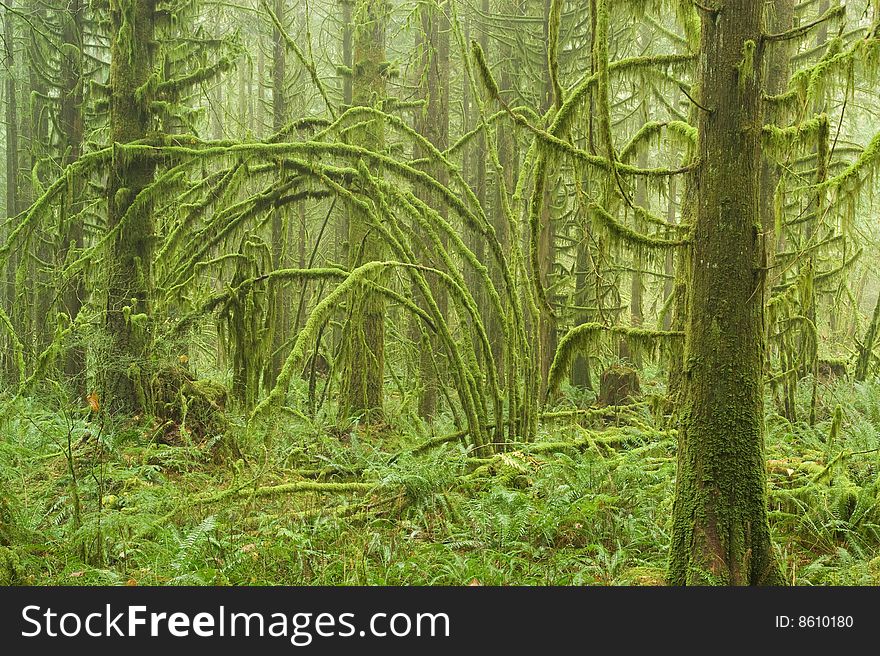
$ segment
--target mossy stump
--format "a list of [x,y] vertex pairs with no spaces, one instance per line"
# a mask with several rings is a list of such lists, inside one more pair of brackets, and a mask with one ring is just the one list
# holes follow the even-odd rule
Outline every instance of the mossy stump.
[[614,365],[603,372],[600,381],[600,390],[598,402],[602,406],[614,406],[623,405],[636,399],[640,394],[640,386],[638,374],[635,369],[621,365]]
[[825,382],[830,382],[839,379],[845,379],[847,376],[846,364],[842,361],[836,360],[827,360],[823,359],[818,362],[818,376],[820,381]]
[[224,386],[214,381],[194,379],[188,370],[178,367],[166,367],[158,371],[152,379],[151,390],[155,413],[163,428],[159,438],[161,442],[171,445],[180,445],[188,441],[199,443],[224,435],[228,427],[225,409],[228,398],[228,392]]

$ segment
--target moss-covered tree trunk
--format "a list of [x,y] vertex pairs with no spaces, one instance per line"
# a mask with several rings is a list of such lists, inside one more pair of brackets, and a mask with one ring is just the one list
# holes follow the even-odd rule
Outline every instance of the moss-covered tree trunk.
[[[640,251],[636,249],[632,258],[632,269],[630,281],[630,324],[635,327],[641,327],[644,321],[643,299],[644,285],[643,271],[645,264],[645,259]],[[648,193],[647,178],[641,175],[636,181],[635,206],[647,208],[648,201]],[[642,369],[642,354],[639,349],[632,349],[630,353],[630,360],[635,368]],[[644,148],[639,154],[637,162],[640,167],[647,168],[649,164],[648,157],[648,149]],[[649,113],[646,102],[643,101],[641,114],[643,123],[647,123],[649,119]],[[643,33],[642,38],[643,48],[650,42]]]
[[[342,374],[342,391],[339,410],[342,417],[360,417],[371,423],[382,419],[384,368],[384,325],[385,305],[383,297],[363,283],[351,295],[351,309],[345,337],[345,359]],[[385,36],[388,8],[385,0],[359,0],[354,11],[352,86],[352,103],[357,106],[381,107],[386,94],[386,81]],[[384,244],[376,228],[372,226],[372,217],[363,210],[353,208],[349,216],[348,248],[350,268],[371,261],[381,261],[385,254]],[[384,127],[381,120],[370,119],[353,131],[352,141],[363,148],[380,152],[384,147]]]
[[[598,294],[596,294],[596,264],[591,252],[591,240],[589,220],[584,216],[582,232],[577,235],[575,289],[573,297],[575,309],[575,326],[588,322],[590,318],[591,310],[587,309],[589,304],[594,302],[598,305]],[[571,385],[584,389],[592,389],[590,362],[588,354],[577,353],[572,363],[571,376]],[[595,96],[596,90],[594,85],[589,92],[589,111],[587,117],[587,145],[592,156],[597,154],[595,135]],[[590,28],[589,58],[591,75],[595,75],[597,71],[594,43],[596,31],[596,0],[589,0]]]
[[871,321],[869,325],[862,343],[859,347],[859,353],[854,376],[856,381],[864,381],[867,377],[871,369],[872,361],[875,357],[873,353],[874,346],[877,340],[878,330],[880,330],[880,296],[878,296],[874,309]]
[[127,152],[124,144],[146,138],[152,125],[148,91],[154,51],[155,0],[121,0],[111,7],[112,26],[110,80],[110,138],[114,145],[113,161],[108,184],[108,229],[117,231],[110,248],[106,325],[112,344],[105,388],[107,407],[119,411],[141,411],[146,409],[145,374],[150,339],[149,322],[151,291],[151,264],[154,237],[153,218],[150,203],[135,199],[153,178],[153,166],[147,158]]
[[[31,183],[23,187],[25,205],[30,206],[49,183],[46,168],[43,164],[50,153],[50,117],[49,86],[44,70],[48,47],[42,40],[29,38],[26,53],[28,77],[29,115],[26,133],[27,168],[30,172]],[[29,296],[27,306],[29,337],[35,353],[41,353],[51,341],[54,322],[44,319],[53,316],[50,312],[57,291],[56,286],[41,263],[51,262],[53,257],[52,236],[43,226],[35,229],[30,242],[31,255],[28,259],[27,291]],[[40,0],[31,0],[25,4],[25,11],[38,23],[46,22],[47,8]]]
[[688,297],[683,408],[680,431],[669,580],[670,584],[779,584],[783,583],[772,548],[766,509],[766,478],[764,456],[763,365],[765,339],[763,325],[764,250],[758,206],[760,160],[762,55],[760,45],[762,6],[761,0],[726,0],[715,16],[703,16],[701,39],[701,62],[698,81],[702,107],[698,124],[700,168],[695,178],[697,203]]
[[[289,338],[287,324],[290,295],[286,285],[280,284],[272,290],[272,349],[267,372],[264,382],[269,389],[273,388],[285,358],[285,344]],[[272,89],[273,131],[277,133],[282,129],[287,121],[286,82],[286,45],[279,29],[276,25],[273,30]],[[285,252],[285,210],[281,207],[275,207],[272,211],[271,235],[272,265],[274,269],[283,268]],[[281,0],[275,0],[273,10],[281,25],[285,25],[285,3]]]
[[[540,267],[539,275],[542,287],[546,290],[548,300],[556,313],[555,303],[554,280],[556,264],[556,227],[552,211],[553,191],[557,177],[551,174],[544,184],[538,240],[538,259]],[[550,368],[558,345],[558,333],[556,316],[542,308],[539,319],[539,335],[540,379],[539,398],[543,399],[546,395]],[[556,59],[557,53],[549,54],[542,69],[541,92],[541,112],[546,113],[554,103],[558,110],[561,105],[561,98],[556,97],[552,78],[551,61]],[[550,42],[551,17],[551,0],[543,0],[543,31],[545,42]],[[551,171],[557,167],[552,166]]]
[[[776,209],[775,194],[781,178],[781,168],[770,156],[762,158],[760,185],[760,210],[762,227],[767,245],[767,261],[768,271],[773,271],[778,239],[776,231]],[[788,85],[791,48],[789,39],[768,43],[765,55],[765,94],[774,95],[783,93]],[[780,33],[789,30],[794,25],[794,0],[775,0],[767,9],[767,30],[772,33]],[[771,104],[764,122],[780,125],[785,124],[786,117],[778,111],[774,112]],[[783,381],[784,391],[783,398],[787,400],[791,397],[790,388],[797,383],[795,377],[786,376]],[[781,405],[781,410],[790,421],[795,420],[793,406],[784,400]],[[767,364],[768,370],[772,365],[773,351],[768,343]],[[767,289],[769,290],[773,282],[771,277]],[[765,328],[769,331],[772,327],[768,324]]]
[[[6,168],[5,182],[6,204],[6,217],[15,217],[22,208],[18,198],[19,170],[18,121],[17,92],[15,64],[16,59],[13,2],[4,9],[4,28],[5,104],[5,134]],[[4,306],[12,309],[10,317],[16,330],[21,330],[20,322],[16,321],[18,312],[16,274],[18,266],[18,257],[14,252],[9,254],[4,285]],[[11,384],[17,382],[19,373],[10,339],[4,351],[4,373]]]
[[[477,135],[471,161],[474,184],[474,192],[480,206],[488,217],[489,179],[487,164],[489,159],[487,134],[481,129]],[[483,320],[489,335],[498,337],[502,332],[496,316],[488,301],[488,295],[482,294],[480,299],[483,303]],[[473,25],[477,33],[476,37],[488,61],[489,53],[489,40],[488,27],[479,17],[479,13],[474,5]],[[485,237],[474,233],[478,248],[475,252],[483,263],[488,267],[491,276],[495,275],[495,263],[486,250]],[[492,355],[496,368],[501,371],[501,351],[503,346],[501,339],[492,339]],[[489,0],[481,0],[480,11],[485,15],[489,15],[490,7]],[[474,107],[475,127],[479,125],[480,119],[478,106]],[[498,276],[492,278],[493,285],[497,288]],[[475,105],[479,102],[479,98],[473,98]]]
[[[78,160],[81,154],[84,134],[83,105],[83,23],[84,3],[80,0],[71,0],[62,17],[62,31],[60,107],[60,136],[62,140],[62,163],[65,167]],[[71,177],[69,192],[63,203],[60,252],[58,259],[63,263],[68,256],[70,249],[79,250],[83,248],[83,219],[77,215],[82,209],[79,181]],[[76,395],[81,396],[85,394],[85,348],[77,342],[65,354],[64,371]],[[64,311],[74,321],[83,305],[86,293],[85,282],[81,273],[74,273],[71,279],[62,281],[61,297]]]
[[[418,38],[417,46],[420,57],[420,94],[425,101],[425,107],[417,111],[416,129],[441,152],[449,148],[449,35],[448,6],[444,0],[437,0],[422,7],[421,12],[422,31]],[[437,410],[440,385],[437,367],[440,363],[441,343],[435,335],[427,335],[420,349],[420,368],[421,390],[419,398],[419,415],[425,418],[433,416]],[[443,316],[447,314],[448,300],[445,288],[433,274],[429,274],[429,280],[437,307]],[[448,185],[448,173],[445,167],[436,163],[426,164],[427,172],[443,185]],[[435,198],[436,194],[419,191],[424,201],[437,208],[442,218],[447,218],[448,211],[446,205]],[[441,237],[445,242],[445,234]]]
[[[663,302],[666,309],[663,315],[663,330],[670,330],[672,323],[672,314],[667,304],[671,303],[675,285],[675,253],[674,249],[669,249],[665,255],[664,266]],[[668,193],[666,217],[666,221],[671,225],[675,225],[677,221],[676,202],[676,198],[678,183],[674,176],[668,183]]]
[[[461,166],[464,177],[472,188],[481,206],[485,208],[485,179],[480,177],[480,157],[485,157],[485,141],[481,131],[476,137],[462,147]],[[471,96],[470,79],[465,75],[461,75],[462,134],[474,130],[479,123],[477,100]],[[484,325],[489,326],[490,309],[486,292],[479,273],[469,266],[465,271],[465,278],[468,288],[472,293]],[[479,262],[488,267],[489,263],[486,250],[486,239],[478,231],[468,226],[464,226],[464,240],[467,246],[474,254]],[[471,43],[471,28],[472,18],[469,11],[462,18],[465,43]],[[481,166],[485,176],[485,158]]]

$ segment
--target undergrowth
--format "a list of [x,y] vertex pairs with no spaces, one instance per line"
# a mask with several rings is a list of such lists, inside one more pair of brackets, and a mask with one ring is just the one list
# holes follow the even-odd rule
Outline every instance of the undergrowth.
[[[228,435],[241,450],[220,458],[217,443],[162,445],[148,419],[107,427],[83,409],[49,410],[57,405],[36,397],[19,400],[2,422],[0,446],[0,581],[24,584],[235,585],[447,584],[662,585],[665,573],[675,472],[675,435],[652,402],[636,403],[617,417],[553,418],[542,423],[535,443],[511,445],[493,458],[478,458],[456,439],[418,453],[412,450],[431,437],[418,421],[387,427],[379,435],[357,426],[341,435],[331,427],[289,413],[277,416],[271,439],[247,438],[242,418],[230,417]],[[821,385],[815,425],[789,423],[767,405],[767,451],[771,528],[785,575],[792,584],[880,584],[880,477],[880,389],[876,384],[841,381]],[[565,389],[556,410],[571,408],[584,400]],[[297,482],[314,482],[313,486],[275,487]],[[645,389],[663,390],[649,380]]]

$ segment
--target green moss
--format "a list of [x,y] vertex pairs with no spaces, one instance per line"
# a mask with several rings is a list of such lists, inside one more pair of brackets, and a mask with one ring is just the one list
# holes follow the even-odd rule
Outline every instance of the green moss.
[[625,338],[635,350],[644,352],[653,350],[660,346],[671,347],[676,344],[680,344],[685,335],[680,331],[663,331],[623,326],[608,326],[599,323],[591,322],[581,324],[568,331],[560,340],[550,368],[548,379],[548,391],[555,391],[570,367],[575,355],[579,352],[594,350],[602,339],[607,339],[612,335]]
[[0,546],[0,586],[9,586],[21,583],[22,564],[16,552],[10,548],[4,546]]

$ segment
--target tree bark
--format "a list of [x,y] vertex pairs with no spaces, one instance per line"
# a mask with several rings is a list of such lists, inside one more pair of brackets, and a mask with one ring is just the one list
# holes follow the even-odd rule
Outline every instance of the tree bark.
[[[417,46],[420,50],[421,94],[426,103],[423,109],[417,110],[416,129],[441,152],[449,147],[449,25],[445,0],[438,0],[437,4],[427,4],[421,8],[422,32]],[[431,418],[437,411],[439,392],[439,382],[435,364],[439,364],[440,342],[436,336],[429,336],[420,349],[420,368],[421,390],[419,398],[419,415],[424,418]],[[448,300],[445,288],[434,275],[429,274],[428,280],[438,307],[445,319],[447,312]],[[441,184],[448,185],[448,173],[443,165],[429,164],[425,167],[429,174]],[[437,207],[442,218],[447,218],[448,210],[445,203],[433,198],[434,194],[419,193],[430,206]]]
[[110,134],[114,148],[113,163],[108,186],[108,229],[118,231],[110,246],[106,328],[113,342],[105,387],[106,406],[115,411],[141,412],[147,409],[145,366],[150,339],[149,322],[152,283],[151,272],[154,232],[150,202],[134,203],[137,196],[151,182],[154,168],[148,158],[126,152],[124,144],[146,138],[151,126],[151,114],[147,99],[138,91],[146,84],[153,69],[155,0],[123,0],[111,8],[112,29],[110,79]]
[[[385,305],[383,297],[366,286],[362,285],[351,294],[350,313],[346,335],[346,356],[342,376],[342,388],[340,413],[343,418],[360,417],[369,423],[381,421],[383,414],[384,358],[384,325]],[[387,5],[385,0],[357,0],[354,19],[352,89],[352,101],[355,106],[381,107],[386,94],[386,78],[385,37],[387,18]],[[351,269],[370,261],[381,261],[385,254],[384,242],[371,225],[371,217],[359,209],[353,209],[349,216],[349,264]],[[381,120],[371,119],[353,131],[352,140],[365,149],[380,151],[384,148],[384,127]]]
[[783,582],[772,548],[768,523],[764,447],[763,380],[764,335],[763,296],[766,258],[758,207],[760,161],[762,68],[761,35],[761,0],[727,0],[714,17],[703,16],[701,36],[701,63],[698,81],[702,107],[698,124],[700,168],[695,177],[697,202],[688,299],[683,406],[679,442],[669,580],[671,584],[773,585]]
[[871,363],[874,356],[873,349],[877,339],[878,328],[880,328],[880,295],[875,305],[871,321],[867,330],[862,344],[859,348],[859,354],[856,366],[854,379],[857,381],[864,381],[867,377],[871,369]]
[[[16,58],[13,4],[4,9],[4,54],[6,71],[5,86],[5,97],[6,205],[6,216],[10,218],[16,216],[21,210],[18,198],[19,170],[19,144],[17,92],[15,65]],[[15,330],[20,331],[22,326],[18,318],[18,292],[16,283],[18,260],[16,253],[11,252],[7,262],[5,286],[5,306],[11,309],[11,319]],[[9,347],[4,350],[4,372],[10,383],[17,383],[19,374],[10,342]]]
[[[286,358],[285,345],[288,339],[288,310],[290,303],[290,295],[287,286],[282,283],[271,289],[272,348],[264,383],[268,390],[274,387],[277,377]],[[287,121],[286,72],[286,44],[280,31],[273,27],[272,90],[273,132],[277,133],[282,129]],[[285,210],[279,206],[272,209],[271,236],[272,264],[274,269],[281,269],[284,265],[286,231],[285,230]],[[285,4],[283,0],[275,0],[273,10],[281,25],[285,25]],[[284,174],[279,172],[279,178]]]
[[[84,133],[83,106],[83,43],[82,38],[84,3],[80,0],[71,0],[63,15],[61,69],[60,115],[62,163],[65,167],[77,161],[81,155]],[[62,226],[62,242],[58,259],[61,264],[66,260],[70,250],[80,251],[83,247],[83,220],[76,216],[82,209],[78,179],[70,177],[70,192],[63,201],[63,213],[67,220]],[[76,343],[65,353],[63,369],[76,396],[81,397],[88,392],[84,389],[86,372],[85,349],[82,344]],[[64,310],[71,321],[75,320],[81,309],[86,295],[85,282],[81,273],[75,273],[60,291]]]

